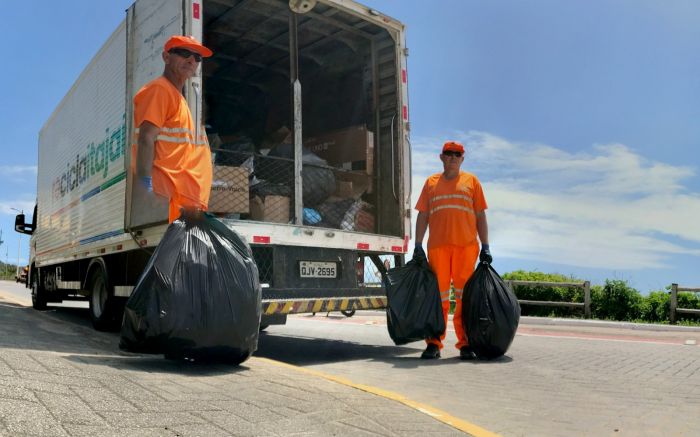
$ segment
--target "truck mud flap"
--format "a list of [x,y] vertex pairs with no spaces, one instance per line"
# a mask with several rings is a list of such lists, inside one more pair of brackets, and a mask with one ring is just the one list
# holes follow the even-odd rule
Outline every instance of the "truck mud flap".
[[357,310],[380,309],[386,308],[388,298],[384,297],[373,296],[371,297],[326,298],[308,299],[268,300],[262,300],[262,315],[285,314],[291,314]]

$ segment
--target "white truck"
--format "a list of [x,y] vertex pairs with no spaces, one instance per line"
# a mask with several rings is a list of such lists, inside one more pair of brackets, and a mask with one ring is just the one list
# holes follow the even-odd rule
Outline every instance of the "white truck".
[[388,256],[401,265],[410,236],[410,156],[405,37],[402,23],[350,0],[137,0],[127,11],[125,19],[96,54],[39,132],[37,204],[29,224],[23,215],[16,216],[15,231],[31,235],[28,285],[36,310],[64,300],[88,300],[94,328],[108,331],[120,325],[123,307],[152,252],[167,228],[167,200],[148,192],[133,180],[133,96],[144,84],[163,73],[162,48],[167,37],[176,34],[192,35],[214,51],[214,56],[203,61],[197,75],[188,81],[183,91],[197,125],[206,130],[214,157],[214,182],[209,210],[250,242],[263,286],[262,326],[285,322],[287,314],[379,308],[386,307],[385,290],[365,274],[365,264],[382,272]]

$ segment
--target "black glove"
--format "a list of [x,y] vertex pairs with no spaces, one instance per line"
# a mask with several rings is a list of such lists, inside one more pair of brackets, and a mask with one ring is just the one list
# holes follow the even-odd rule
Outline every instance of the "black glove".
[[415,246],[413,254],[413,259],[416,260],[426,260],[427,256],[424,250],[423,251],[422,243],[416,243]]
[[493,259],[489,249],[489,245],[487,244],[482,244],[482,248],[479,256],[480,262],[490,264],[492,263]]

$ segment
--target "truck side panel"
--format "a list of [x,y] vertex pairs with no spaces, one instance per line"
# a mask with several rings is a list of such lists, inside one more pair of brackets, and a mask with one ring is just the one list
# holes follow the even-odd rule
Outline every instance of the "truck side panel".
[[38,261],[73,248],[123,233],[124,225],[126,121],[124,98],[125,88],[125,64],[126,41],[125,26],[123,22],[92,60],[42,129],[39,136],[38,189],[38,229],[34,239]]
[[[162,53],[164,44],[171,35],[183,34],[183,2],[168,0],[139,0],[129,8],[127,16],[127,41],[128,51],[126,55],[127,71],[126,101],[127,109],[127,123],[129,135],[129,146],[127,152],[127,163],[132,162],[130,145],[134,143],[133,109],[133,98],[140,88],[163,73]],[[147,193],[140,184],[133,184],[129,183],[129,190],[127,194],[127,227],[141,227],[167,220],[167,201],[162,197]]]

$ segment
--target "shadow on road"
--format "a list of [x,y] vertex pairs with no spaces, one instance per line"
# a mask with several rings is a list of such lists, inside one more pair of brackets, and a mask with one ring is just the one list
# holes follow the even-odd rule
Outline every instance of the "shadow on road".
[[245,365],[235,366],[219,363],[204,363],[181,360],[165,360],[162,355],[132,354],[119,349],[119,332],[101,332],[93,330],[87,308],[51,307],[42,311],[5,301],[0,301],[0,323],[3,335],[0,335],[0,349],[14,349],[30,351],[47,351],[65,354],[70,361],[110,367],[122,370],[126,369],[150,372],[201,375],[208,375],[212,376],[244,371],[248,369]]
[[300,366],[306,366],[360,360],[368,360],[388,363],[397,368],[412,368],[430,366],[461,365],[467,364],[478,365],[495,365],[511,362],[511,358],[507,356],[494,360],[487,361],[483,360],[462,361],[457,357],[449,357],[436,360],[423,360],[415,348],[400,346],[384,346],[368,345],[336,339],[328,339],[261,333],[258,349],[254,356],[264,357]]

